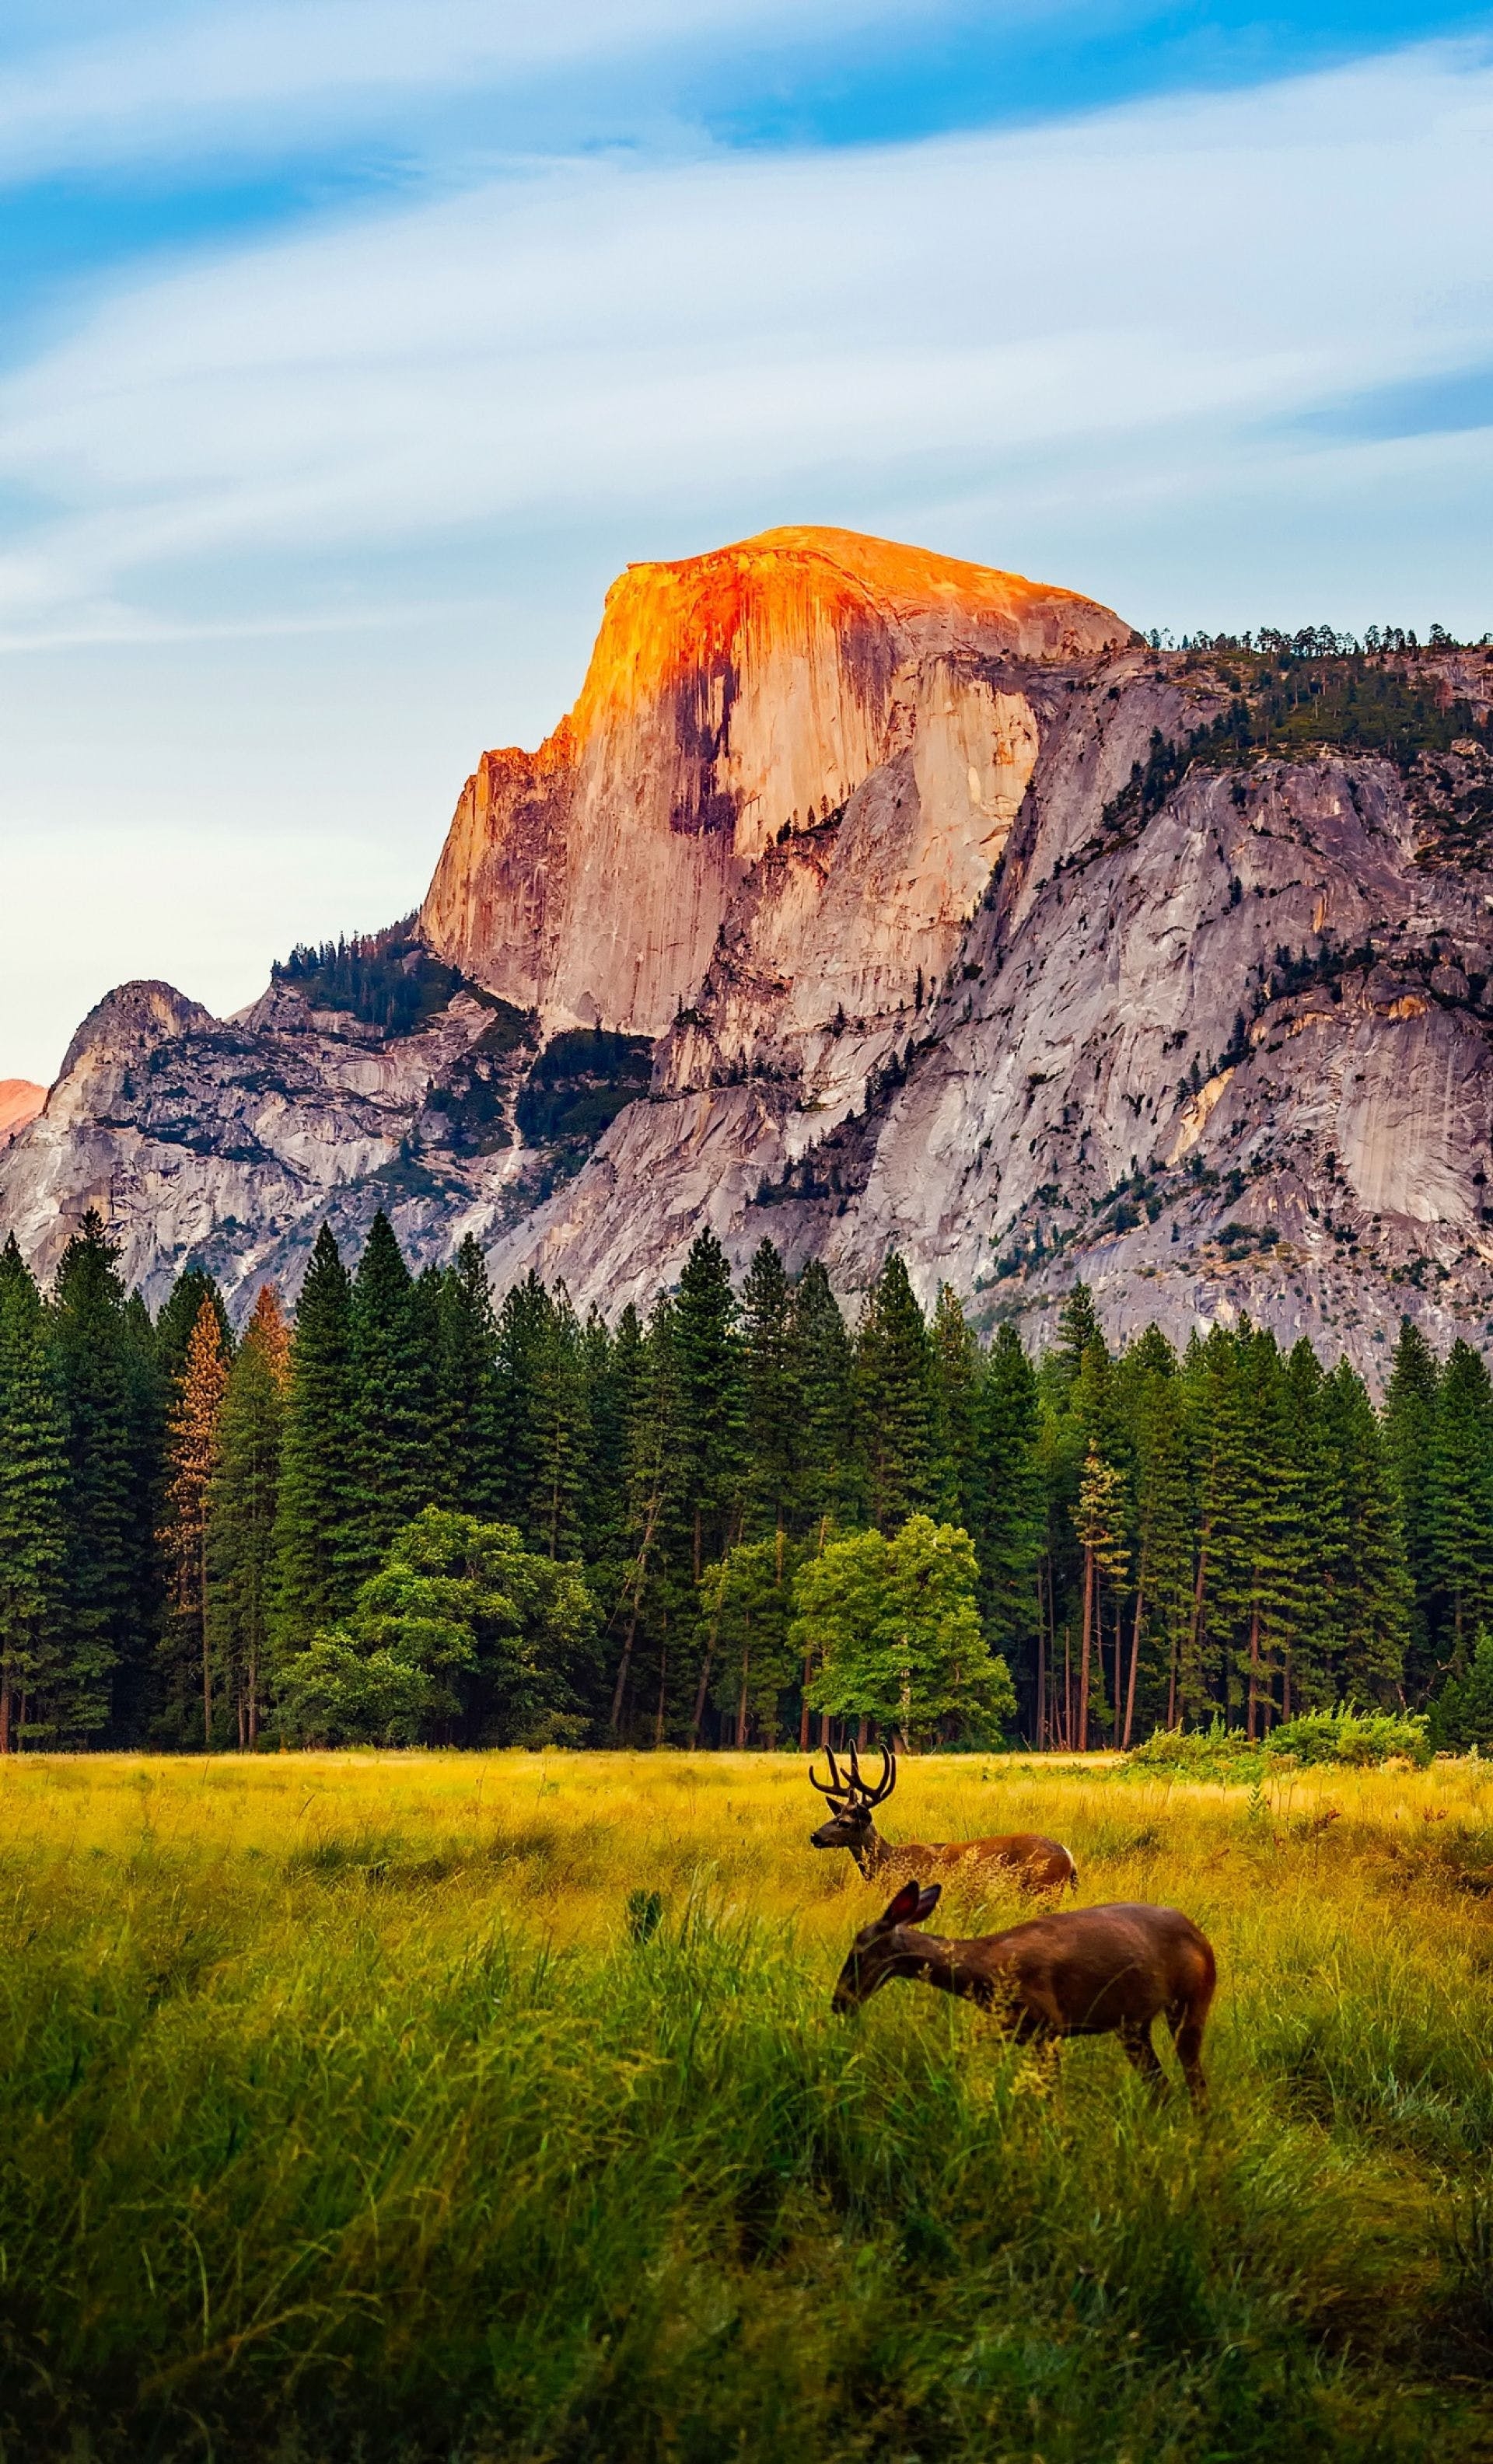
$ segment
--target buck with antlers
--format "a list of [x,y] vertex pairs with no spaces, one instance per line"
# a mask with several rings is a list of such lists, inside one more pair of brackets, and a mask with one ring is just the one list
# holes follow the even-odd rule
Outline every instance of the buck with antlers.
[[996,1935],[964,1940],[943,1938],[917,1930],[937,1903],[941,1886],[907,1882],[879,1918],[857,1934],[835,1989],[831,2007],[840,2013],[857,2008],[892,1978],[923,1981],[988,2010],[1018,2042],[1053,2042],[1066,2037],[1115,2033],[1129,2060],[1156,2091],[1168,2084],[1150,2035],[1154,2017],[1163,2016],[1172,2035],[1193,2105],[1201,2108],[1207,2093],[1199,2056],[1216,1983],[1216,1963],[1210,1944],[1196,1925],[1177,1910],[1142,1903],[1118,1903],[1038,1918]]
[[876,1830],[872,1813],[889,1799],[896,1784],[896,1756],[884,1746],[881,1778],[872,1786],[860,1772],[856,1749],[851,1747],[848,1772],[844,1778],[832,1750],[826,1749],[832,1778],[821,1783],[810,1765],[810,1783],[831,1801],[832,1816],[810,1836],[815,1848],[847,1848],[867,1881],[900,1872],[919,1876],[999,1865],[1016,1873],[1030,1890],[1051,1890],[1077,1885],[1077,1870],[1067,1848],[1042,1835],[1021,1834],[950,1844],[889,1843]]

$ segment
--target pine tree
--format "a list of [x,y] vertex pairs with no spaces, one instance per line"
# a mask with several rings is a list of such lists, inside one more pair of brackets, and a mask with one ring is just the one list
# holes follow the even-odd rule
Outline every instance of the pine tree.
[[239,1746],[252,1750],[258,1739],[268,1661],[275,1564],[274,1536],[285,1404],[290,1381],[290,1338],[274,1285],[262,1286],[243,1341],[230,1370],[218,1427],[218,1458],[209,1500],[208,1559],[213,1659],[233,1705]]
[[1412,1597],[1398,1494],[1390,1469],[1385,1437],[1362,1381],[1344,1358],[1325,1384],[1328,1421],[1337,1461],[1336,1491],[1342,1502],[1338,1561],[1333,1569],[1332,1592],[1336,1619],[1334,1665],[1336,1699],[1363,1703],[1395,1701],[1404,1673]]
[[1137,1716],[1145,1727],[1174,1716],[1176,1669],[1192,1605],[1192,1504],[1182,1397],[1174,1358],[1159,1335],[1152,1346],[1145,1335],[1135,1348],[1137,1375],[1132,1383],[1134,1578],[1127,1680],[1120,1741],[1127,1749],[1135,1741]]
[[204,1303],[211,1306],[217,1320],[220,1347],[227,1361],[231,1359],[234,1346],[231,1326],[218,1287],[213,1278],[198,1268],[187,1267],[178,1278],[155,1320],[155,1350],[158,1366],[173,1390],[185,1373],[189,1345]]
[[210,1588],[208,1543],[209,1495],[219,1458],[219,1421],[229,1375],[216,1313],[209,1297],[203,1297],[188,1346],[167,1431],[166,1517],[159,1535],[168,1569],[169,1606],[180,1640],[172,1660],[189,1658],[200,1671],[203,1740],[209,1748],[213,1740]]
[[1419,1329],[1409,1316],[1402,1316],[1387,1391],[1383,1424],[1388,1461],[1398,1495],[1413,1597],[1405,1681],[1413,1700],[1423,1700],[1436,1676],[1436,1658],[1431,1624],[1435,1583],[1431,1524],[1431,1466],[1440,1377],[1438,1362]]
[[713,1232],[706,1230],[692,1244],[679,1283],[674,1310],[674,1342],[679,1393],[678,1474],[685,1510],[692,1525],[692,1581],[699,1582],[705,1563],[721,1555],[739,1536],[745,1412],[742,1346],[736,1324],[738,1312],[725,1253]]
[[793,1289],[776,1246],[764,1238],[754,1255],[742,1293],[745,1372],[746,1528],[755,1534],[785,1535],[793,1527],[798,1500],[803,1402]]
[[980,1392],[983,1366],[978,1342],[951,1286],[943,1282],[939,1289],[929,1335],[933,1397],[933,1482],[938,1512],[974,1535],[983,1527],[988,1501],[985,1453],[981,1442]]
[[348,1538],[355,1573],[366,1578],[382,1561],[395,1533],[429,1505],[436,1483],[431,1445],[435,1390],[435,1330],[428,1297],[415,1285],[383,1209],[375,1215],[351,1287],[351,1402],[356,1508]]
[[352,1605],[359,1555],[349,1537],[355,1504],[351,1459],[354,1438],[351,1358],[351,1285],[330,1227],[322,1223],[300,1292],[292,1341],[275,1529],[275,1577],[272,1634],[277,1657],[305,1647],[317,1632],[337,1622]]
[[469,1233],[441,1282],[437,1306],[438,1320],[435,1419],[437,1440],[433,1468],[450,1506],[483,1520],[499,1520],[503,1500],[497,1376],[497,1330],[487,1268],[479,1245]]
[[823,1265],[813,1260],[803,1269],[793,1288],[792,1334],[801,1403],[801,1433],[794,1526],[798,1531],[823,1534],[828,1525],[850,1514],[856,1485],[853,1402],[853,1352],[845,1321]]
[[1493,1389],[1482,1358],[1460,1337],[1450,1349],[1440,1379],[1424,1496],[1425,1528],[1429,1546],[1433,1643],[1442,1663],[1461,1673],[1477,1631],[1484,1624],[1493,1625]]
[[656,1678],[656,1692],[650,1684],[654,1742],[662,1743],[668,1709],[670,1624],[691,1591],[690,1549],[692,1519],[686,1512],[680,1470],[683,1402],[677,1337],[677,1305],[662,1293],[651,1311],[643,1345],[627,1430],[628,1552],[616,1617],[622,1635],[608,1724],[614,1736],[626,1726],[629,1699],[645,1700],[639,1673]]
[[870,1292],[856,1341],[854,1389],[866,1510],[868,1521],[886,1534],[934,1502],[934,1392],[931,1348],[926,1325],[900,1255],[891,1252]]
[[1129,1573],[1129,1560],[1125,1543],[1124,1476],[1091,1445],[1085,1459],[1079,1492],[1076,1530],[1084,1560],[1083,1616],[1079,1676],[1077,1746],[1080,1752],[1087,1751],[1091,1706],[1105,1719],[1102,1654],[1094,1649],[1100,1638],[1101,1579],[1121,1585]]
[[498,1438],[502,1518],[526,1534],[543,1518],[539,1501],[541,1478],[538,1443],[538,1395],[549,1328],[552,1303],[534,1271],[506,1293],[497,1315],[494,1413]]
[[1037,1580],[1044,1529],[1044,1500],[1039,1453],[1038,1381],[1013,1325],[999,1327],[985,1360],[976,1402],[977,1441],[982,1458],[977,1523],[971,1528],[980,1573],[980,1605],[986,1632],[994,1648],[1003,1656],[1031,1705],[1031,1733],[1044,1743],[1048,1672],[1044,1658],[1039,1673],[1036,1647],[1042,1630]]
[[592,1439],[582,1331],[562,1284],[549,1306],[537,1361],[533,1401],[537,1482],[531,1505],[532,1523],[525,1534],[528,1547],[552,1560],[573,1560],[582,1554],[592,1448]]
[[67,1474],[66,1427],[39,1294],[11,1237],[0,1264],[0,1755],[9,1755],[25,1737],[48,1732],[57,1683],[57,1623],[66,1545],[64,1501]]
[[57,1728],[64,1737],[97,1731],[110,1721],[116,1672],[143,1639],[139,1631],[142,1545],[137,1520],[140,1469],[135,1454],[136,1402],[134,1349],[118,1265],[119,1248],[108,1240],[99,1212],[90,1209],[61,1257],[54,1288],[51,1323],[67,1434],[68,1476],[64,1499],[66,1544],[57,1677]]

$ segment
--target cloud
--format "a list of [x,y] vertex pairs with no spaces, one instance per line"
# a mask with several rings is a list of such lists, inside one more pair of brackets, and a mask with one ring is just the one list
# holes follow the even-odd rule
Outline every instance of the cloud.
[[187,601],[218,622],[246,564],[294,603],[298,567],[446,535],[571,523],[633,505],[666,522],[774,483],[785,507],[859,472],[891,492],[938,476],[946,488],[1065,464],[1075,488],[1150,461],[1162,475],[1188,458],[1179,439],[1243,434],[1356,394],[1433,383],[1486,359],[1493,304],[1493,70],[1476,54],[1434,48],[1248,96],[1154,104],[1061,127],[827,155],[700,158],[659,165],[605,157],[534,168],[451,197],[229,254],[128,289],[98,308],[72,338],[0,383],[0,479],[32,517],[0,565],[0,623],[9,637],[160,617]]
[[395,109],[404,120],[426,99],[604,72],[632,59],[835,37],[897,17],[895,0],[549,0],[541,8],[524,0],[209,0],[209,5],[157,11],[143,24],[136,9],[90,28],[86,37],[25,50],[0,76],[0,180],[11,183],[54,171],[226,144],[231,149],[366,123]]

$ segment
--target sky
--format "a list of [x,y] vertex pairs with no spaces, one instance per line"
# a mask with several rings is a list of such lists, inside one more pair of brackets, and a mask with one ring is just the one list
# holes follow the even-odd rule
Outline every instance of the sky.
[[463,779],[485,746],[539,740],[577,693],[606,584],[628,560],[685,556],[781,522],[833,522],[907,539],[1088,592],[1149,630],[1392,622],[1481,636],[1493,616],[1493,11],[1400,0],[1221,0],[1211,9],[1137,0],[10,0],[0,21],[0,882],[6,889],[0,1074],[51,1080],[77,1022],[117,981],[162,976],[222,1016],[252,999],[294,942],[380,927],[419,903]]

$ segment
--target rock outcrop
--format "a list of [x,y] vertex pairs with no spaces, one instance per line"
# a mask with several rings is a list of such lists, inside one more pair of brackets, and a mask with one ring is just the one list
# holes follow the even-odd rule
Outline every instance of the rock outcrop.
[[43,1113],[0,1158],[0,1216],[44,1270],[85,1204],[102,1205],[152,1298],[189,1257],[248,1299],[267,1273],[292,1284],[322,1215],[353,1240],[381,1202],[415,1257],[442,1257],[472,1230],[503,1281],[532,1265],[609,1309],[670,1280],[705,1221],[742,1262],[765,1232],[797,1263],[818,1254],[852,1295],[897,1243],[927,1297],[947,1278],[986,1319],[1014,1312],[1035,1331],[1080,1271],[1117,1329],[1156,1317],[1174,1332],[1243,1309],[1375,1366],[1402,1308],[1445,1335],[1493,1333],[1493,751],[1487,651],[1377,655],[1317,718],[1263,658],[1152,650],[1109,611],[1074,595],[841,532],[796,530],[677,564],[634,566],[613,588],[581,700],[538,754],[490,753],[465,788],[418,925],[380,936],[376,961],[402,1000],[352,1008],[309,959],[236,1020],[217,1022],[165,985],[124,986],[84,1022]]
[[5,1146],[38,1115],[45,1101],[47,1089],[40,1085],[21,1078],[0,1079],[0,1147]]

